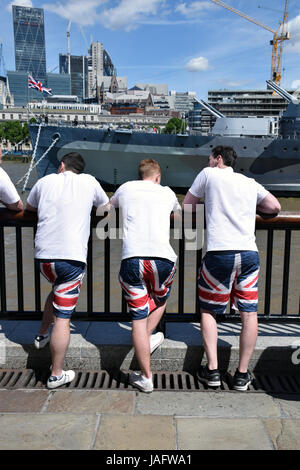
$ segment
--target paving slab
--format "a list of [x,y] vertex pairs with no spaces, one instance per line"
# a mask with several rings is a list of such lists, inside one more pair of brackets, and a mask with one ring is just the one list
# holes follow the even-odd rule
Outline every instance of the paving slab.
[[101,415],[100,422],[93,449],[100,450],[175,450],[175,427],[172,417],[160,416],[121,416]]
[[262,420],[258,419],[234,419],[186,418],[176,418],[177,438],[179,450],[272,450],[273,446]]
[[271,438],[273,445],[276,450],[300,450],[300,419],[283,419],[279,420],[269,419],[265,419],[264,422],[267,430]]
[[49,412],[86,413],[84,414],[97,413],[122,414],[134,414],[135,396],[135,391],[129,391],[124,392],[120,391],[104,391],[56,390],[51,396],[46,411]]
[[49,395],[49,392],[46,390],[0,390],[0,412],[41,412],[44,406]]
[[284,417],[289,417],[291,418],[300,419],[300,395],[286,395],[278,397],[274,396],[274,402],[280,407],[281,411],[281,416]]
[[22,414],[20,413],[12,414],[0,414],[0,428],[6,432],[0,433],[0,450],[89,450],[92,442],[97,421],[96,415],[55,414],[32,414],[28,413]]
[[280,417],[280,408],[274,401],[272,397],[265,394],[255,393],[223,392],[211,392],[207,391],[203,392],[160,392],[156,391],[149,395],[138,392],[136,399],[136,413],[146,415],[163,415],[186,416],[212,417],[219,418],[231,418],[238,417],[242,418],[251,417]]

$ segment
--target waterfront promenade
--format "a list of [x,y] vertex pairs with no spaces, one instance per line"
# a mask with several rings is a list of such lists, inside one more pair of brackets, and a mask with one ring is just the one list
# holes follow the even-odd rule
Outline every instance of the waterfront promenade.
[[[300,449],[300,388],[278,393],[278,389],[256,390],[252,387],[244,393],[234,391],[225,387],[215,390],[201,387],[197,390],[172,390],[170,386],[163,390],[159,386],[151,395],[134,390],[130,385],[126,388],[96,389],[85,384],[76,388],[79,374],[89,370],[98,371],[112,367],[126,371],[136,369],[136,363],[131,344],[130,325],[126,323],[73,322],[70,347],[66,359],[66,367],[74,367],[77,372],[73,387],[67,386],[55,391],[48,391],[43,383],[33,381],[28,386],[2,386],[0,381],[0,449],[114,450],[116,455],[118,450],[160,450],[171,451],[200,450],[244,450]],[[283,376],[290,373],[300,380],[300,324],[260,324],[258,340],[250,367],[257,375],[261,372]],[[166,324],[166,341],[152,354],[152,367],[154,372],[170,371],[194,372],[203,359],[203,348],[198,324]],[[35,350],[32,341],[38,322],[2,321],[0,335],[2,371],[8,368],[30,369],[48,367],[50,356],[49,346],[40,351]],[[223,371],[234,372],[238,355],[239,324],[219,324],[219,353]]]

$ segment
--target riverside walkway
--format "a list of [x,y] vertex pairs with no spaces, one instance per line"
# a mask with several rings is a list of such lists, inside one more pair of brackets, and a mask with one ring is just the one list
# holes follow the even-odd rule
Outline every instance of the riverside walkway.
[[[238,337],[240,328],[239,324],[219,325],[219,353],[225,375],[220,388],[215,391],[200,384],[195,388],[192,380],[195,368],[203,358],[203,349],[198,324],[166,325],[166,340],[152,355],[152,369],[157,378],[154,393],[148,394],[137,391],[126,383],[126,371],[136,369],[136,362],[131,345],[130,325],[115,323],[73,322],[70,347],[66,359],[66,367],[72,367],[77,371],[73,383],[51,392],[45,388],[46,375],[30,374],[28,370],[36,371],[50,364],[50,353],[49,346],[39,352],[35,350],[31,340],[39,322],[18,322],[1,321],[0,344],[7,354],[2,356],[2,377],[0,373],[0,449],[93,450],[113,451],[118,457],[117,451],[129,451],[148,450],[155,455],[155,451],[162,450],[169,453],[192,450],[245,450],[300,449],[300,324],[278,325],[274,324],[260,325],[258,340],[250,367],[256,378],[256,387],[251,386],[247,392],[236,392],[229,387],[227,377],[234,373],[238,356]],[[112,380],[98,378],[92,379],[92,371],[98,375],[106,368],[123,370],[124,382],[117,384]],[[17,374],[22,372],[25,378],[16,380]],[[17,366],[15,376],[9,368]],[[181,384],[175,376],[179,373],[181,377]],[[174,374],[173,385],[168,378]],[[161,377],[166,377],[163,384]]]

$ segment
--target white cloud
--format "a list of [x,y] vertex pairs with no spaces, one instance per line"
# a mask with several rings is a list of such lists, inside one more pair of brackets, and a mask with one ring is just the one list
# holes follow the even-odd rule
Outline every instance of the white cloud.
[[92,25],[100,18],[97,12],[97,8],[107,1],[103,0],[85,0],[84,2],[81,0],[68,0],[63,3],[62,2],[52,3],[46,3],[41,6],[46,10],[55,13],[64,18],[78,24],[83,26]]
[[[42,5],[45,10],[55,13],[66,19],[83,26],[93,25],[98,22],[105,27],[114,30],[122,29],[129,31],[137,28],[139,24],[145,22],[150,18],[157,14],[157,12],[162,13],[161,7],[165,4],[166,0],[117,0],[114,6],[109,8],[108,5],[112,3],[107,0],[65,0],[52,3],[46,3]],[[108,4],[106,8],[100,9],[104,4]]]
[[191,59],[186,65],[185,67],[188,71],[193,72],[201,72],[206,71],[212,68],[209,64],[208,59],[204,57],[200,56],[201,57]]
[[225,85],[229,87],[239,87],[245,84],[245,82],[237,81],[227,81],[229,82],[225,82]]
[[33,2],[30,0],[14,0],[8,4],[7,9],[8,10],[10,11],[12,7],[12,5],[28,7],[33,7]]
[[300,52],[300,15],[298,15],[290,21],[289,22],[289,30],[291,38],[289,41],[285,42],[285,50],[289,52]]
[[296,90],[300,89],[300,80],[294,80],[291,85],[291,88]]
[[194,18],[195,14],[197,16],[204,11],[209,9],[214,8],[214,6],[211,2],[207,1],[196,1],[188,4],[186,3],[182,3],[177,6],[175,10],[176,11],[189,18]]
[[165,0],[121,0],[117,6],[103,11],[101,17],[101,23],[110,29],[115,30],[123,29],[129,31],[137,28],[137,25],[150,16],[157,14],[158,10],[165,4]]

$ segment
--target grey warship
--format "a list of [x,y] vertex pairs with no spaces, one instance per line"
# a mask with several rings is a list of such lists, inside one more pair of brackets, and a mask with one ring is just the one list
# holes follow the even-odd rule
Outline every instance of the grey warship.
[[285,98],[290,103],[279,119],[278,126],[274,125],[274,118],[228,118],[207,105],[217,117],[214,127],[208,135],[166,134],[158,134],[121,129],[116,130],[52,125],[41,126],[34,124],[29,126],[30,135],[39,178],[57,171],[60,160],[67,152],[79,152],[86,161],[86,172],[95,176],[107,190],[113,190],[126,181],[137,179],[137,170],[139,161],[144,158],[152,158],[159,162],[162,169],[162,184],[167,185],[179,192],[189,188],[197,174],[207,165],[211,149],[218,145],[232,146],[238,155],[236,171],[253,178],[275,194],[280,195],[300,195],[300,104],[294,97],[271,81],[267,81],[268,86]]

